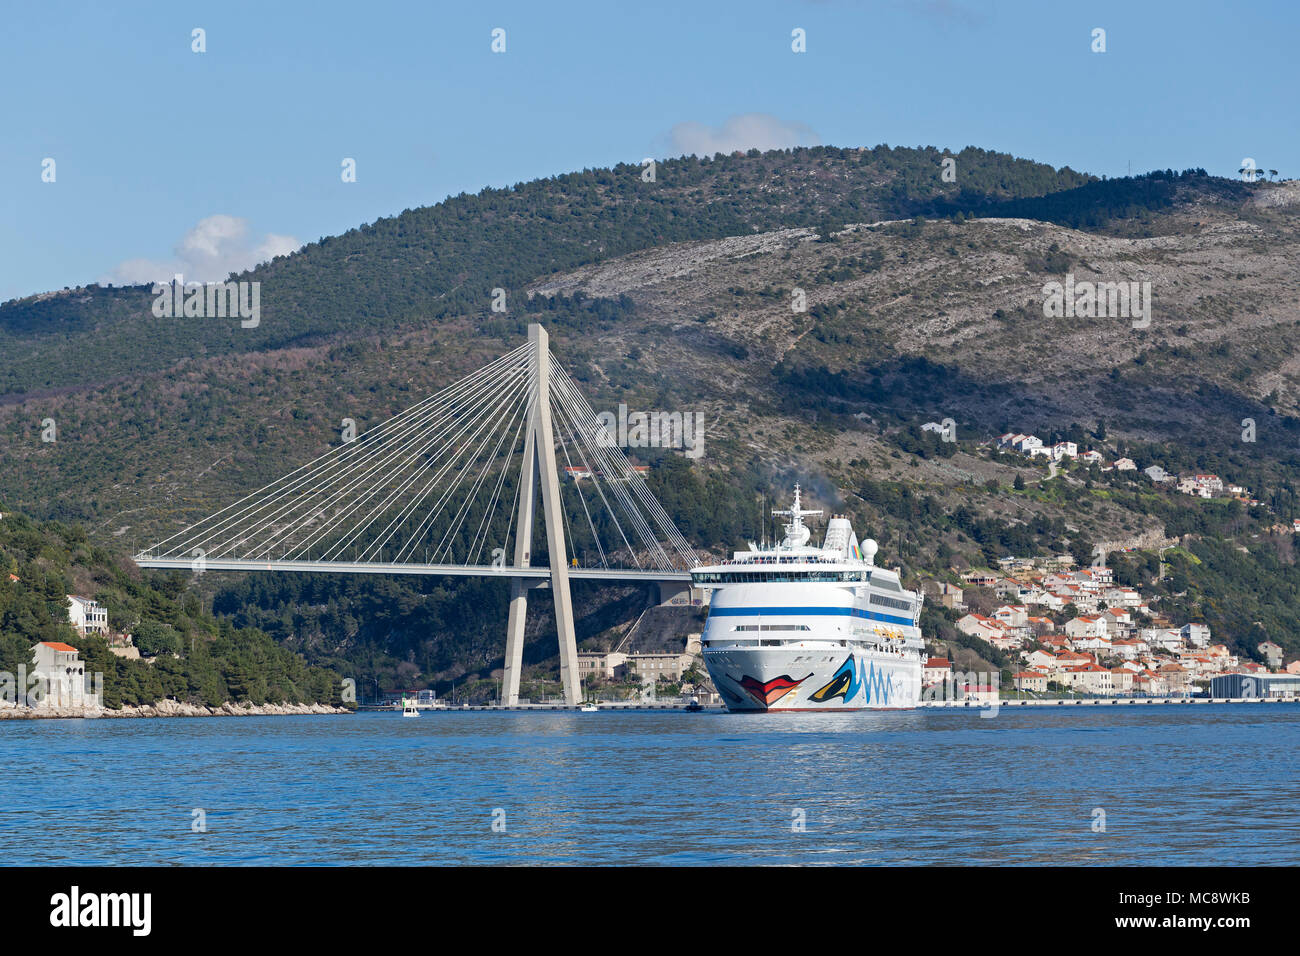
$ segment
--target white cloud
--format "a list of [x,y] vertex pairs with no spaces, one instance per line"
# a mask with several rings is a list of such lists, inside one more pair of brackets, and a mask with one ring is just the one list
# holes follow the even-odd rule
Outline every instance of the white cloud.
[[242,272],[277,255],[284,255],[299,249],[303,244],[294,237],[269,233],[255,244],[250,238],[246,219],[219,214],[205,218],[186,233],[175,246],[172,260],[162,261],[141,258],[125,260],[99,281],[127,285],[169,281],[177,273],[182,274],[186,281],[208,282],[225,280],[229,274]]
[[738,150],[758,149],[762,151],[795,147],[820,145],[821,141],[817,133],[805,124],[797,122],[787,122],[769,114],[749,113],[730,117],[719,126],[712,127],[696,122],[677,123],[668,134],[668,156],[688,155],[711,156],[717,153],[728,154]]

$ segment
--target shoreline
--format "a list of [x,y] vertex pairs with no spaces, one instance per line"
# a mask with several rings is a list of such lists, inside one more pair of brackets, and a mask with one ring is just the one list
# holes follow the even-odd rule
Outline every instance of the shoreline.
[[352,714],[353,710],[316,703],[310,704],[238,704],[228,701],[215,708],[169,700],[163,700],[150,705],[128,705],[116,710],[101,707],[89,708],[34,708],[16,705],[0,706],[0,720],[47,719],[113,719],[191,717],[291,716]]

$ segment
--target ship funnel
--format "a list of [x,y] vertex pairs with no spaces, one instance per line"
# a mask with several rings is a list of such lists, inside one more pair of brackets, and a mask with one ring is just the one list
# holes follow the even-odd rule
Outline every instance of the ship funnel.
[[855,547],[857,543],[849,519],[842,516],[833,516],[828,523],[823,546],[825,550],[837,552],[842,558],[849,559],[856,558]]

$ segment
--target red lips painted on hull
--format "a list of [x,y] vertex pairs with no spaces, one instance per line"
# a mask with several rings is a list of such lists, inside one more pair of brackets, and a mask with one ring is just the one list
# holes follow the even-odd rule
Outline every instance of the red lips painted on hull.
[[748,693],[765,706],[769,706],[779,700],[806,680],[808,678],[793,679],[787,675],[781,675],[765,682],[760,681],[750,676],[746,675],[738,682]]

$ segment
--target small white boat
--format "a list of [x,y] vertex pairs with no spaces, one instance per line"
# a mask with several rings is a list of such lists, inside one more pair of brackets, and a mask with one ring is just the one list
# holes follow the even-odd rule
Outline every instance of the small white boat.
[[[597,712],[598,708],[594,701],[586,701],[581,705],[580,710],[582,712]],[[585,683],[580,676],[580,688],[584,697],[585,697]]]
[[418,717],[419,713],[414,700],[404,697],[402,701],[402,713],[403,717]]

